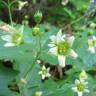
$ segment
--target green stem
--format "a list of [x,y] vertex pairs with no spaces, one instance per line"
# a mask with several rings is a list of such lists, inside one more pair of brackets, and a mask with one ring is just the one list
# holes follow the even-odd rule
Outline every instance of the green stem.
[[[27,71],[26,69],[26,72],[25,72],[23,77],[26,78],[28,73],[32,70],[38,58],[40,53],[41,53],[42,48],[41,43],[41,35],[38,35],[37,38],[37,40],[39,44],[39,49],[37,50],[39,50],[36,55],[35,60],[34,59],[32,66],[31,64],[31,68],[30,65]],[[38,24],[37,26],[39,26]]]
[[8,8],[9,16],[11,24],[12,27],[13,25],[12,16],[11,9],[10,0],[8,0]]
[[[31,70],[32,70],[35,65],[36,62],[38,58],[40,53],[41,53],[41,46],[40,44],[40,48],[36,55],[36,56],[31,66],[29,66],[27,70],[26,69],[26,73],[25,71],[22,77],[25,79],[27,78],[27,76]],[[19,87],[21,96],[25,96],[24,95],[23,91],[24,87],[21,82],[18,83]],[[42,42],[38,43],[41,44],[41,43]]]
[[7,7],[8,7],[7,3],[4,1],[0,1],[0,2],[6,6]]
[[[69,24],[72,25],[78,22],[82,19],[86,17],[87,19],[87,17],[84,13],[84,15],[74,21]],[[95,12],[96,8],[95,6],[95,9],[94,9],[87,13],[89,15],[94,12]],[[68,26],[67,25],[63,28],[61,29],[65,30]]]
[[33,68],[34,67],[37,60],[39,56],[40,51],[39,53],[38,51],[35,59],[36,60],[34,60],[32,65],[31,66],[30,65],[28,69],[23,76],[23,78],[26,78],[28,74]]
[[15,0],[11,2],[10,5],[11,6],[19,0]]
[[8,8],[8,11],[11,24],[13,26],[12,18],[11,7],[13,4],[17,2],[17,0],[15,0],[11,2],[9,1],[11,0],[8,0],[8,3],[7,3],[4,1],[0,1],[2,3]]
[[39,51],[37,53],[32,65],[30,66],[29,66],[28,70],[25,71],[27,72],[24,72],[23,78],[26,78],[28,74],[33,68],[34,67],[37,60],[39,56],[39,54],[40,54],[42,49],[41,46],[40,37],[39,39]]
[[42,48],[41,43],[40,39],[41,41],[41,36],[38,37],[39,47],[40,49],[39,50],[43,49]]

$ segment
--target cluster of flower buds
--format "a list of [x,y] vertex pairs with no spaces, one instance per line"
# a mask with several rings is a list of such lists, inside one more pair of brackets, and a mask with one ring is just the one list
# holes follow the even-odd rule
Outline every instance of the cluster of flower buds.
[[32,35],[35,36],[39,36],[40,34],[40,30],[39,23],[41,22],[42,18],[42,12],[38,11],[34,14],[34,19],[36,23],[36,26],[32,28]]

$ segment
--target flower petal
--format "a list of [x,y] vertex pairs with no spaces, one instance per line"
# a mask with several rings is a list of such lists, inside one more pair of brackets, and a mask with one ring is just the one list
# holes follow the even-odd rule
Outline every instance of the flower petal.
[[76,86],[78,84],[80,84],[80,82],[77,78],[75,81]]
[[82,92],[78,92],[78,96],[83,96],[83,93]]
[[89,47],[88,49],[91,53],[95,53],[95,48],[93,47]]
[[60,42],[64,41],[65,34],[63,37],[62,30],[58,30],[60,31],[57,33],[56,40],[56,44],[58,44]]
[[96,37],[95,36],[91,37],[94,39],[92,40],[96,40]]
[[19,5],[19,8],[17,9],[21,10],[25,5],[25,4],[29,3],[27,1],[23,2],[24,1],[18,1]]
[[62,37],[62,30],[59,30],[58,34],[57,32],[57,37]]
[[6,47],[12,47],[16,45],[12,43],[11,43],[7,43],[3,46]]
[[5,36],[1,36],[1,39],[5,41],[11,42],[12,41],[12,37],[9,35],[3,35]]
[[50,70],[49,66],[47,69],[48,73]]
[[67,42],[72,46],[75,39],[75,37],[73,36],[69,36],[71,37],[67,37]]
[[91,92],[87,89],[86,89],[83,91],[88,93]]
[[57,47],[54,47],[49,49],[49,53],[54,54],[52,55],[57,55]]
[[50,77],[52,75],[48,73],[47,72],[46,77]]
[[56,36],[54,35],[53,34],[50,38],[50,40],[54,43],[56,43]]
[[75,59],[79,56],[78,55],[75,51],[71,49],[69,53],[69,56],[73,58],[74,59]]
[[43,64],[42,70],[46,70],[46,68]]
[[45,79],[45,75],[42,75],[42,79],[44,80]]
[[55,47],[56,45],[51,43],[47,45],[50,47]]
[[65,56],[61,55],[58,55],[58,58],[59,64],[61,67],[65,67]]
[[77,87],[72,87],[72,89],[74,92],[78,92]]
[[38,72],[39,75],[43,74],[42,73],[42,71]]

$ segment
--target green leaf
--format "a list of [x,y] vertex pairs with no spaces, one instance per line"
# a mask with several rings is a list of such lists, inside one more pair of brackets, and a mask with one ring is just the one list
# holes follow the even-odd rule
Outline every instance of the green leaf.
[[15,92],[13,92],[10,90],[9,90],[8,86],[11,82],[14,78],[15,79],[16,76],[18,72],[14,70],[5,68],[2,64],[1,62],[0,65],[0,95],[3,96],[8,96],[8,94],[11,96],[15,96]]

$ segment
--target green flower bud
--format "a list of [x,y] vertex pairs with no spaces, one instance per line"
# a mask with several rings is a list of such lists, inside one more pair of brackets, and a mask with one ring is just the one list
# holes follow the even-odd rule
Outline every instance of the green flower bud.
[[29,16],[27,15],[26,14],[24,18],[26,19],[29,19]]
[[80,79],[82,80],[86,80],[87,78],[87,74],[84,69],[83,71],[82,69],[82,71],[79,76]]
[[28,25],[29,23],[29,21],[27,20],[23,20],[22,23],[24,25]]
[[33,36],[36,36],[40,34],[40,28],[36,26],[37,27],[32,28],[32,32]]
[[42,13],[39,11],[37,11],[34,16],[34,18],[36,23],[40,23],[42,19]]
[[23,25],[28,25],[29,23],[28,18],[29,20],[29,16],[27,15],[25,15],[24,20],[22,22]]
[[93,32],[91,30],[89,33],[88,31],[88,36],[92,36],[93,34]]
[[45,32],[48,32],[50,29],[50,27],[48,23],[45,27]]

